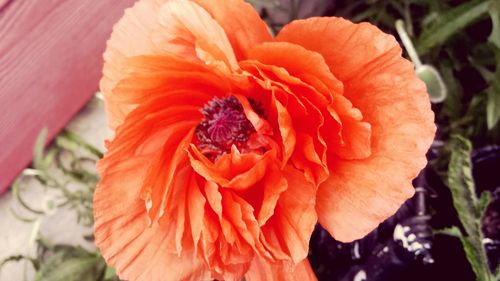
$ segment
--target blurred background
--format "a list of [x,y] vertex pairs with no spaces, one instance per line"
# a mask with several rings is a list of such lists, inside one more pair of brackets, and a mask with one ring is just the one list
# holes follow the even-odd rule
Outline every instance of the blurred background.
[[[414,62],[419,77],[427,84],[438,129],[436,138],[428,154],[429,164],[414,181],[416,195],[402,206],[396,214],[363,239],[348,244],[337,242],[318,225],[311,238],[309,258],[319,280],[500,280],[497,270],[500,256],[500,94],[500,0],[402,0],[398,1],[384,0],[252,0],[251,2],[274,34],[291,20],[316,16],[340,16],[355,22],[368,21],[394,36],[403,46],[403,55]],[[71,0],[0,0],[0,281],[37,280],[85,281],[89,280],[118,280],[113,269],[108,267],[93,246],[92,225],[92,193],[98,178],[94,164],[102,155],[106,130],[103,104],[97,91],[102,67],[102,54],[113,25],[134,0],[105,0],[93,1]]]

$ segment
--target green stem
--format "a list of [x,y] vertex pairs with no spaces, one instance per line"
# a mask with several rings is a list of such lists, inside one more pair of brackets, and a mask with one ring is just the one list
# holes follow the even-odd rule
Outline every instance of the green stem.
[[410,58],[415,65],[416,69],[421,68],[422,64],[414,46],[406,31],[404,27],[404,24],[402,20],[397,20],[395,24],[396,29],[399,36]]

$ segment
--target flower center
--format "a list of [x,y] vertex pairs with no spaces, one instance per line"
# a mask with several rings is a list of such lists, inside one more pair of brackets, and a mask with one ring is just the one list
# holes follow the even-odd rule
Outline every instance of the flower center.
[[241,104],[235,96],[229,96],[224,98],[214,98],[207,103],[201,110],[204,118],[197,127],[195,132],[199,142],[198,147],[209,159],[214,160],[221,155],[225,153],[229,153],[232,145],[234,145],[240,150],[246,149],[246,143],[249,139],[251,134],[255,132],[254,127],[246,117]]

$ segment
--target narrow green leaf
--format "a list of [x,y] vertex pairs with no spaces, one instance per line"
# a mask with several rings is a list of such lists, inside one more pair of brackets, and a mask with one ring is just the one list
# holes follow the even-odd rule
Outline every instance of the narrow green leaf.
[[21,205],[27,210],[34,213],[35,214],[41,215],[45,213],[45,212],[32,207],[22,198],[21,193],[21,191],[20,178],[16,179],[12,185],[12,191],[14,195],[14,196]]
[[98,158],[102,158],[103,154],[100,150],[83,140],[80,136],[72,132],[65,130],[56,138],[56,144],[61,147],[74,152],[78,151],[78,149],[82,148],[94,155]]
[[478,281],[494,281],[493,276],[490,271],[485,250],[482,243],[483,235],[481,231],[480,222],[482,214],[489,200],[489,193],[484,193],[478,201],[472,176],[470,155],[472,148],[470,141],[460,136],[452,136],[451,150],[452,152],[448,172],[448,184],[452,194],[453,202],[459,218],[466,232],[467,236],[459,236],[462,243],[468,260],[476,276]]
[[114,268],[107,266],[106,268],[105,275],[105,279],[110,279],[116,276],[116,270]]
[[492,22],[492,31],[488,39],[488,41],[495,54],[496,62],[496,70],[492,78],[489,82],[490,86],[487,91],[487,97],[486,116],[487,126],[489,130],[493,129],[500,120],[500,1],[496,0],[490,6],[489,12]]
[[471,265],[473,270],[476,275],[478,281],[494,281],[493,277],[489,271],[489,269],[486,258],[487,257],[483,256],[484,250],[478,252],[478,250],[483,248],[481,241],[477,241],[473,239],[466,237],[460,237],[467,259]]
[[26,260],[31,262],[34,268],[36,268],[39,266],[39,262],[31,257],[23,255],[17,255],[13,256],[10,256],[0,261],[0,269],[1,271],[2,267],[11,262],[19,262],[23,260]]
[[454,207],[457,211],[459,218],[463,225],[468,235],[475,233],[479,226],[479,222],[476,216],[476,205],[477,199],[475,193],[471,170],[470,151],[471,153],[471,143],[467,140],[459,136],[455,136],[451,144],[452,146],[452,152],[448,172],[448,184],[452,194]]
[[56,153],[57,155],[58,149],[53,147],[49,149],[45,152],[45,154],[43,158],[43,163],[42,165],[47,168],[54,162],[55,157]]
[[433,233],[436,234],[440,234],[447,235],[459,238],[463,236],[462,235],[460,231],[457,226],[452,226],[452,227],[440,229],[437,229],[433,230]]
[[62,261],[58,263],[48,261],[48,263],[43,265],[41,270],[37,273],[35,277],[35,281],[81,281],[86,280],[90,281],[96,280],[96,275],[92,275],[90,271],[94,268],[96,261],[96,257],[83,257],[81,258],[74,258]]
[[35,276],[34,281],[95,281],[101,276],[104,269],[104,265],[101,261],[101,258],[95,255],[91,254],[80,248],[76,247],[66,247],[64,251],[60,251],[53,255],[44,262]]
[[488,41],[498,49],[500,50],[500,1],[496,0],[498,1],[493,1],[490,5],[489,11],[490,17],[492,21],[492,31],[490,35],[489,36]]
[[[494,128],[500,119],[500,80],[499,82],[500,76],[500,70],[497,70],[495,75],[496,79],[493,79],[490,86],[487,91],[486,119],[488,129],[490,130]],[[496,68],[500,67],[499,63]]]
[[439,16],[430,27],[424,30],[418,41],[417,48],[420,55],[424,55],[432,48],[442,44],[454,35],[461,31],[464,28],[479,19],[486,14],[492,1],[479,0],[475,0],[463,4]]
[[37,138],[34,147],[33,154],[33,166],[37,169],[41,170],[45,170],[44,161],[44,148],[46,140],[47,140],[48,130],[45,126],[40,132]]
[[476,213],[478,218],[482,218],[491,200],[491,195],[489,191],[483,191],[481,194],[481,195],[476,206]]

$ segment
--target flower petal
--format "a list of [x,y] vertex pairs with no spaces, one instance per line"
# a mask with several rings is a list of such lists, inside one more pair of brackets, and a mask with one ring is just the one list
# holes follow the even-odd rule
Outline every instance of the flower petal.
[[304,20],[296,20],[285,26],[276,37],[276,41],[282,41],[294,43],[302,46],[307,49],[318,53],[322,55],[334,76],[344,83],[349,80],[358,72],[364,69],[371,63],[389,51],[394,49],[399,50],[399,46],[393,36],[387,34],[382,32],[376,27],[369,23],[365,23],[355,24],[343,18],[329,17],[324,17],[320,18],[311,18]]
[[273,215],[262,228],[265,240],[271,248],[270,251],[276,255],[284,253],[296,264],[306,258],[308,253],[310,237],[317,221],[317,217],[315,209],[315,199],[316,189],[314,185],[306,180],[303,173],[289,165],[284,170],[283,175],[288,183],[288,187],[281,195],[278,201]]
[[306,49],[299,45],[286,42],[270,42],[258,45],[251,49],[249,55],[249,59],[253,59],[265,64],[284,68],[290,76],[296,77],[308,84],[312,86],[325,95],[328,100],[331,100],[330,95],[334,93],[339,94],[343,94],[343,85],[331,72],[323,57],[317,53]]
[[148,161],[149,155],[122,160],[111,168],[103,175],[94,195],[95,243],[110,266],[116,267],[121,279],[132,280],[190,280],[197,281],[209,277],[203,263],[194,258],[193,250],[186,250],[180,257],[169,250],[173,240],[173,226],[155,224],[150,227],[146,226],[148,221],[144,202],[139,196],[141,179],[145,174],[146,170],[144,163]]
[[327,181],[319,187],[317,197],[317,209],[320,223],[338,240],[346,242],[362,237],[395,212],[404,201],[413,195],[414,191],[410,182],[426,164],[425,153],[433,140],[435,129],[432,112],[424,84],[417,77],[411,63],[401,57],[401,50],[395,39],[369,24],[354,24],[342,19],[334,18],[315,18],[294,22],[284,28],[278,39],[290,41],[322,54],[334,75],[344,83],[344,96],[363,114],[363,120],[371,125],[371,153],[369,157],[361,160],[349,160],[335,157],[329,161],[329,167],[333,171]]
[[160,24],[165,28],[160,31],[156,44],[161,45],[167,53],[175,49],[175,53],[182,54],[183,59],[200,59],[206,63],[227,70],[237,70],[238,66],[234,52],[227,36],[224,30],[218,23],[204,8],[192,1],[178,0],[169,0],[161,8],[159,12],[159,18]]
[[230,41],[238,60],[242,60],[248,57],[248,50],[253,47],[263,42],[269,41],[273,40],[266,25],[251,5],[241,0],[227,0],[223,1],[215,0],[195,0],[196,3],[201,6],[212,15],[213,18],[221,25]]
[[[106,50],[104,54],[104,59],[103,76],[100,82],[100,88],[105,98],[111,94],[116,85],[122,78],[126,74],[123,70],[126,64],[126,59],[130,57],[142,55],[155,55],[163,53],[155,45],[151,43],[150,33],[160,27],[157,17],[152,17],[156,12],[165,0],[158,1],[156,0],[144,0],[142,1],[137,1],[133,7],[126,10],[124,15],[120,21],[114,26],[112,35],[108,41]],[[115,128],[122,122],[125,115],[129,110],[125,105],[121,108],[115,107],[107,111],[108,123],[110,127]]]
[[250,267],[248,271],[245,275],[245,280],[250,281],[272,280],[277,281],[313,281],[317,280],[317,279],[310,265],[309,261],[305,259],[294,267],[285,265],[277,264],[271,264],[262,260],[261,258],[255,257],[252,262]]

